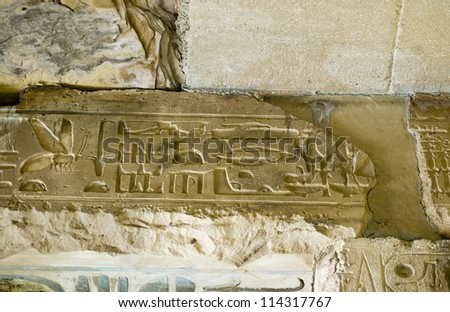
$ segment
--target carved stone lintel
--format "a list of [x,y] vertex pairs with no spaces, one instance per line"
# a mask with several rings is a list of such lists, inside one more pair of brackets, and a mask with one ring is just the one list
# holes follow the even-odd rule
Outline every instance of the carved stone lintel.
[[[15,117],[3,116],[3,132],[0,154],[3,160],[1,164],[0,199],[6,207],[14,209],[65,210],[102,210],[112,212],[126,208],[143,208],[155,205],[169,211],[181,209],[193,212],[199,210],[210,213],[214,211],[253,210],[266,214],[299,215],[314,223],[348,225],[358,234],[364,229],[367,218],[366,194],[376,184],[373,164],[365,152],[347,141],[346,137],[334,137],[332,128],[322,129],[310,123],[286,116],[283,111],[246,96],[225,97],[208,95],[134,91],[128,92],[90,93],[56,89],[30,92],[24,95],[22,104],[16,107]],[[118,113],[117,107],[127,107],[126,111]],[[71,98],[76,99],[77,105],[73,105]],[[42,108],[43,103],[48,106],[48,110]]]

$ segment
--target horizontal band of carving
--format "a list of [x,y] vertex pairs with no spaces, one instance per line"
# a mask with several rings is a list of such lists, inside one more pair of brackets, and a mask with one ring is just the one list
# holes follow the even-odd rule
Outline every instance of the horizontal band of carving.
[[[263,210],[273,213],[301,213],[310,219],[355,220],[363,218],[366,210],[366,194],[375,183],[373,165],[366,153],[347,141],[347,137],[335,137],[331,128],[324,129],[294,118],[271,106],[247,97],[226,97],[203,95],[190,96],[157,92],[136,92],[134,96],[118,93],[116,99],[99,94],[95,99],[88,94],[62,90],[29,92],[13,114],[5,113],[2,118],[3,131],[0,169],[3,175],[0,185],[0,198],[5,206],[15,209],[35,208],[52,211],[64,209],[77,210],[134,208],[191,209],[238,210],[244,207]],[[47,111],[41,107],[49,98],[56,103]],[[118,112],[111,113],[113,107],[128,107],[123,114]],[[143,97],[150,105],[141,111]],[[79,105],[71,105],[70,98],[75,99]],[[230,105],[230,99],[238,103]],[[209,101],[208,108],[202,105]],[[314,107],[321,104],[313,102]]]

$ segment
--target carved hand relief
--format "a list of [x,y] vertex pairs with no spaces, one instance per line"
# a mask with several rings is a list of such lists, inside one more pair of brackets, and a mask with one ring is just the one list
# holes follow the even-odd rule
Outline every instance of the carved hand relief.
[[[320,129],[309,123],[286,116],[282,111],[248,98],[231,112],[230,106],[223,98],[215,96],[194,96],[191,103],[188,96],[180,97],[176,94],[145,93],[146,100],[153,104],[145,107],[132,102],[141,99],[140,93],[125,100],[95,97],[96,103],[89,102],[89,109],[83,105],[66,110],[58,108],[67,106],[62,93],[56,92],[58,105],[54,109],[46,111],[39,109],[39,101],[18,107],[16,113],[23,120],[10,128],[8,117],[4,117],[1,156],[3,161],[1,165],[2,180],[1,197],[5,206],[22,209],[31,206],[40,209],[101,209],[112,210],[124,207],[164,207],[168,209],[196,209],[216,207],[215,209],[255,209],[275,213],[299,213],[311,220],[349,224],[359,231],[366,212],[366,194],[375,183],[373,164],[366,153],[348,142],[346,137],[334,137],[331,129]],[[111,108],[115,105],[127,105],[128,110],[118,113]],[[94,99],[77,94],[78,101]]]
[[410,118],[412,131],[415,133],[419,144],[419,150],[418,152],[424,190],[424,203],[428,216],[444,237],[450,237],[450,136],[449,99],[443,96],[431,96],[419,95],[414,98]]

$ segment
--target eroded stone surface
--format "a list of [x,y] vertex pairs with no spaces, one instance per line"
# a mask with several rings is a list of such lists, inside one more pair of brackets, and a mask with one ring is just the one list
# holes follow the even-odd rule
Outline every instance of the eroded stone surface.
[[178,89],[184,79],[179,66],[180,55],[178,51],[175,27],[175,16],[151,1],[148,8],[136,7],[133,1],[110,1],[109,5],[96,1],[89,3],[74,1],[61,5],[54,3],[42,3],[42,1],[17,1],[0,7],[0,93],[4,87],[20,89],[29,85],[44,85],[61,84],[91,89],[118,88],[145,88]]
[[[111,200],[110,207],[102,207],[107,210],[133,205],[140,207],[153,204],[170,206],[173,202],[179,209],[191,203],[199,207],[216,203],[218,198],[223,200],[222,208],[231,207],[241,204],[258,209],[283,202],[285,208],[277,211],[305,210],[306,215],[315,215],[321,219],[354,217],[364,219],[366,194],[376,184],[372,162],[364,151],[342,139],[333,137],[332,129],[323,130],[309,123],[292,118],[279,109],[246,96],[227,97],[197,94],[132,91],[128,92],[82,93],[74,91],[55,89],[25,93],[21,105],[6,111],[3,120],[5,131],[3,142],[3,155],[11,161],[11,169],[5,167],[4,196],[17,195],[17,203],[9,206],[21,209],[23,196],[38,194],[44,201],[29,204],[39,209],[52,210],[68,208],[76,195],[93,200],[79,207],[102,205]],[[128,104],[128,111],[118,114],[118,108]],[[328,210],[326,216],[319,212],[318,207]],[[348,216],[343,215],[342,211],[350,211]]]
[[449,133],[450,117],[450,97],[447,95],[423,95],[422,94],[414,96],[410,112],[410,126],[411,130],[416,136],[419,142],[417,151],[421,172],[421,176],[423,183],[423,203],[426,208],[427,215],[436,228],[446,237],[450,237],[450,137]]
[[418,241],[410,243],[393,239],[380,239],[376,240],[360,239],[346,243],[343,250],[342,256],[341,291],[387,292],[396,291],[410,292],[423,291],[450,291],[450,246],[448,241],[434,244],[426,241]]

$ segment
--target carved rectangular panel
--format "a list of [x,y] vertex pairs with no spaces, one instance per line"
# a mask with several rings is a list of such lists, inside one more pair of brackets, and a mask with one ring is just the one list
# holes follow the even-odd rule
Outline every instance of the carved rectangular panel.
[[410,125],[417,138],[419,146],[418,157],[422,176],[423,184],[424,203],[428,217],[445,237],[450,237],[450,97],[447,95],[434,96],[430,95],[416,95],[412,102],[410,117]]
[[366,211],[365,195],[374,183],[373,165],[366,154],[343,138],[334,137],[331,129],[320,129],[309,123],[296,119],[279,109],[246,96],[219,96],[179,93],[127,91],[86,93],[66,90],[51,89],[31,91],[23,95],[22,103],[13,109],[5,109],[2,114],[0,146],[0,199],[3,205],[15,209],[28,209],[32,207],[52,211],[64,209],[94,211],[100,209],[111,211],[123,208],[139,208],[196,211],[200,209],[209,211],[253,209],[274,213],[298,213],[318,222],[346,224],[359,228]]
[[377,240],[361,239],[347,243],[342,254],[344,263],[340,274],[341,284],[341,291],[364,292],[385,292],[400,291],[404,292],[427,291],[450,291],[450,247],[447,242],[433,244],[423,241],[408,243],[393,239],[381,239]]
[[[88,252],[59,253],[50,255],[44,255],[32,250],[29,250],[0,261],[0,291],[61,291],[84,292],[184,292],[245,291],[249,292],[264,291],[286,292],[311,291],[312,277],[312,255],[268,255],[259,259],[253,263],[242,268],[238,268],[228,263],[221,262],[204,257],[192,258],[188,260],[179,258],[135,255],[115,256],[100,253]],[[297,268],[292,267],[295,262]],[[272,263],[271,267],[266,266]]]

